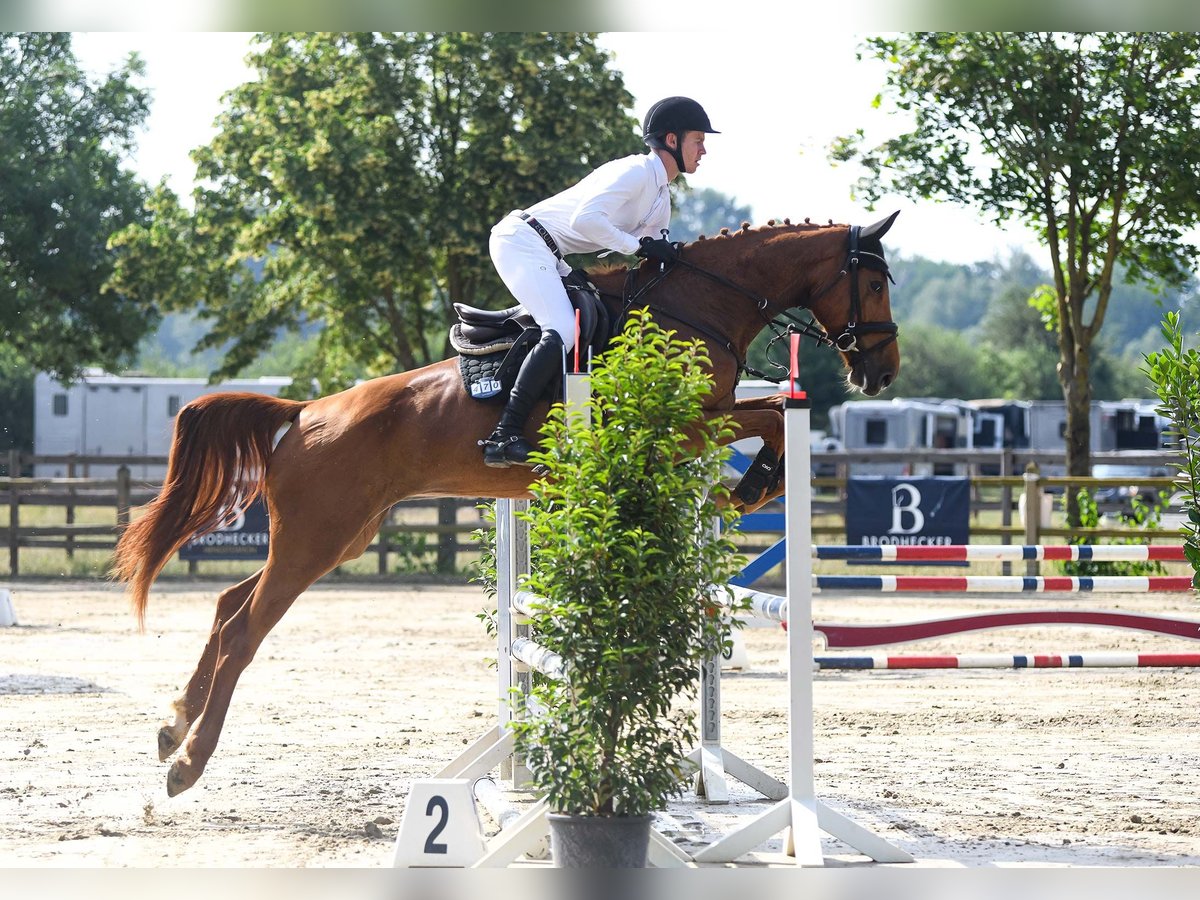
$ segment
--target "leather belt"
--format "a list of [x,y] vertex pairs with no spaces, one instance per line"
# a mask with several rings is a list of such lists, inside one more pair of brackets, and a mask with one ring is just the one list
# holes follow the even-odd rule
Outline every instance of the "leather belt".
[[514,211],[514,214],[526,222],[542,239],[548,248],[559,260],[563,260],[563,256],[551,234],[546,230],[544,226],[528,213],[523,211]]

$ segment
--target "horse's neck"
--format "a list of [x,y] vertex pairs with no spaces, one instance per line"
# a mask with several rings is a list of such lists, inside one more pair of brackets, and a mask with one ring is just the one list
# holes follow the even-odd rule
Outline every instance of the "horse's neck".
[[[649,305],[730,340],[742,355],[770,317],[803,301],[834,275],[844,250],[845,226],[783,226],[759,229],[689,244],[685,251],[688,261],[699,269],[725,280],[726,284],[680,265],[638,299],[639,305]],[[619,312],[627,275],[626,270],[609,270],[594,274],[593,279],[606,298],[611,310]],[[635,290],[646,285],[650,277],[648,272],[637,277]],[[765,298],[770,304],[761,314],[758,309],[758,301]]]
[[[771,318],[783,311],[806,302],[820,284],[836,271],[844,239],[844,229],[840,227],[770,226],[747,233],[741,233],[690,245],[690,261],[700,269],[725,279],[728,285],[694,272],[687,283],[688,290],[670,291],[670,300],[664,298],[664,309],[685,311],[696,321],[722,331],[744,351]],[[761,312],[758,305],[764,301],[768,304]]]

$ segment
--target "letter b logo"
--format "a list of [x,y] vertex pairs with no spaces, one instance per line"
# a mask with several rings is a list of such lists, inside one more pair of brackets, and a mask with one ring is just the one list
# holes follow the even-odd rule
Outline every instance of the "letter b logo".
[[924,516],[920,509],[921,495],[916,486],[908,483],[901,483],[892,488],[892,524],[888,534],[913,534],[922,531],[924,527]]

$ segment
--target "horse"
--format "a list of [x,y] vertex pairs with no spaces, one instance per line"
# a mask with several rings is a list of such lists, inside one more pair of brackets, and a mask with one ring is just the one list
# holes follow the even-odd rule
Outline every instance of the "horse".
[[[126,584],[139,626],[144,629],[149,590],[167,561],[190,538],[218,527],[230,514],[261,494],[269,512],[269,554],[261,570],[219,594],[213,626],[195,671],[157,734],[160,762],[177,753],[166,778],[169,797],[194,786],[214,753],[237,680],[263,641],[299,595],[333,568],[364,553],[392,505],[409,498],[527,498],[534,475],[528,467],[494,468],[484,465],[477,441],[488,436],[498,417],[500,406],[468,397],[454,357],[419,369],[368,380],[342,392],[306,401],[235,392],[209,394],[189,403],[177,413],[163,488],[120,535],[113,558],[112,577]],[[650,307],[654,320],[683,338],[705,341],[713,387],[704,416],[730,415],[734,439],[762,437],[769,470],[737,503],[749,512],[781,493],[784,395],[736,401],[735,389],[750,343],[764,327],[782,328],[774,319],[800,307],[814,318],[799,327],[840,352],[850,385],[872,397],[893,382],[901,364],[889,299],[889,272],[880,240],[898,213],[867,227],[772,222],[678,245],[678,260],[669,267],[646,260],[628,270],[611,266],[588,273],[615,322],[632,303]],[[530,420],[531,431],[544,420],[548,402]]]

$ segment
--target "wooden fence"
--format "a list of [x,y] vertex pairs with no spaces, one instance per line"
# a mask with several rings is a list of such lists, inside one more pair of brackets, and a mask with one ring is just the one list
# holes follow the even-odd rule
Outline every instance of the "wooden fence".
[[[21,465],[46,464],[67,466],[67,472],[84,471],[91,466],[118,466],[115,478],[67,477],[56,478],[0,477],[0,509],[8,508],[8,526],[0,529],[0,547],[7,547],[8,575],[20,575],[20,550],[38,548],[61,550],[70,559],[77,551],[113,551],[122,528],[128,524],[133,510],[155,498],[161,485],[142,482],[130,476],[130,466],[166,464],[165,457],[90,456],[84,457],[36,456],[19,459],[10,453],[9,471],[22,471]],[[460,571],[460,555],[479,551],[471,533],[486,525],[477,508],[481,501],[468,499],[408,500],[394,506],[366,553],[376,557],[378,573],[386,574],[395,558],[411,552],[414,540],[422,542],[426,553],[435,554],[432,567],[437,574],[454,574]],[[62,508],[62,520],[53,524],[22,524],[21,507]],[[76,520],[81,507],[113,508],[112,524],[80,524]],[[193,560],[188,563],[189,572],[198,573],[204,562]]]
[[[1042,499],[1045,493],[1080,486],[1126,485],[1128,479],[1046,477],[1034,470],[1012,474],[1015,465],[1061,464],[1061,455],[1015,451],[993,454],[959,450],[939,450],[916,454],[896,451],[812,453],[815,470],[835,474],[814,478],[814,534],[831,542],[844,541],[844,494],[847,470],[855,463],[899,462],[906,466],[927,466],[935,471],[966,467],[971,474],[971,535],[998,537],[1002,543],[1035,543],[1081,535],[1096,539],[1130,537],[1126,528],[1069,529],[1042,524]],[[0,478],[0,509],[8,508],[8,525],[0,529],[0,545],[8,550],[8,575],[20,575],[20,550],[30,548],[60,549],[69,557],[82,550],[111,551],[135,508],[152,500],[160,486],[132,479],[129,466],[165,464],[164,457],[19,457],[10,454],[9,472],[21,472],[22,466],[42,463],[66,466],[68,472],[85,471],[91,465],[119,466],[116,477]],[[394,558],[410,551],[414,539],[436,549],[435,573],[447,575],[461,571],[460,554],[479,552],[470,535],[485,524],[477,508],[482,500],[408,500],[396,505],[366,553],[376,556],[378,573],[386,575]],[[1093,461],[1172,466],[1179,458],[1169,453],[1127,453],[1093,454]],[[22,524],[22,506],[62,508],[62,520],[53,524]],[[114,509],[112,524],[80,524],[76,520],[80,507],[105,507]],[[1138,486],[1168,490],[1173,480],[1169,478],[1141,478]],[[1039,514],[1025,516],[1023,524],[1015,514],[1023,494],[1025,508]],[[998,524],[983,524],[978,520],[983,512],[994,511]],[[759,549],[747,535],[745,550],[749,552]],[[189,572],[198,572],[199,563],[191,561]],[[983,475],[982,471],[1000,471],[1000,475]]]

